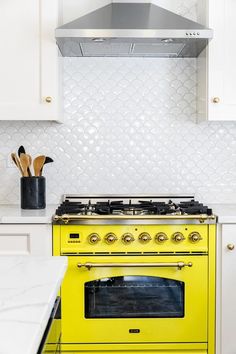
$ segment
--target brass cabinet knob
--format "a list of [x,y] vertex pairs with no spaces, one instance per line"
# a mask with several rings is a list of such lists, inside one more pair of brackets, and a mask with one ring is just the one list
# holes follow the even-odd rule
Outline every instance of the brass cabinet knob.
[[93,233],[88,236],[88,240],[90,244],[94,244],[98,243],[101,239],[98,234],[94,233]]
[[51,103],[52,101],[52,97],[48,96],[45,98],[45,102],[47,103]]
[[122,237],[122,241],[126,244],[128,244],[134,241],[134,239],[133,235],[129,233],[125,233]]
[[218,97],[213,97],[212,102],[217,104],[218,103],[220,102],[220,98]]
[[197,232],[192,232],[191,234],[190,232],[189,238],[191,242],[195,243],[201,241],[199,240],[203,240],[202,239],[201,235]]
[[113,233],[108,233],[105,237],[105,242],[108,244],[112,244],[118,239],[116,235]]
[[234,250],[235,247],[234,244],[228,244],[227,247],[230,251]]
[[155,237],[155,241],[158,243],[163,243],[168,240],[168,238],[166,234],[162,232],[158,233],[157,233]]
[[177,232],[172,235],[172,240],[178,243],[179,242],[183,241],[184,239],[185,241],[185,238],[183,234],[179,232]]
[[139,237],[139,241],[142,243],[148,243],[151,239],[151,238],[150,234],[149,234],[145,232],[144,232],[140,234]]

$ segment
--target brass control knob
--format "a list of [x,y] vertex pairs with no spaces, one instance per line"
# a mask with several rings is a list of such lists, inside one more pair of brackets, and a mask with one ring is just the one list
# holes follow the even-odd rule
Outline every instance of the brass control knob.
[[162,232],[158,233],[157,233],[155,237],[155,241],[158,243],[163,243],[168,240],[168,238],[166,234]]
[[118,239],[116,235],[113,233],[108,233],[105,237],[105,239],[104,237],[106,243],[108,244],[112,244]]
[[230,249],[230,251],[234,250],[235,247],[234,244],[228,244],[227,247],[229,251]]
[[122,240],[125,244],[128,244],[134,241],[134,239],[133,235],[129,233],[125,233],[124,235],[123,233]]
[[197,232],[192,232],[191,234],[190,232],[189,239],[190,241],[194,243],[199,242],[201,239],[202,241],[202,239],[201,235]]
[[151,237],[149,233],[144,232],[140,234],[138,238],[141,243],[148,243],[151,239]]
[[183,234],[179,232],[177,232],[172,235],[172,239],[173,241],[178,243],[183,241],[184,239],[185,241],[185,238]]
[[101,239],[99,235],[95,233],[93,233],[88,236],[88,240],[90,244],[94,244],[98,243]]

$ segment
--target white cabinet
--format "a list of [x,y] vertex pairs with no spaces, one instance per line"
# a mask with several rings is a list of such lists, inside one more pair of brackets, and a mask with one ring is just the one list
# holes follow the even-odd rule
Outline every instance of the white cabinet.
[[58,5],[59,0],[4,0],[0,2],[0,12],[1,16],[0,27],[0,38],[1,46],[0,53],[1,57],[0,74],[0,120],[60,120],[58,106],[59,102],[58,85],[58,52],[54,34],[55,29],[58,25]]
[[203,14],[200,17],[200,21],[207,25],[214,30],[214,38],[211,40],[207,50],[201,56],[198,60],[199,66],[199,82],[198,93],[199,103],[198,108],[200,120],[219,121],[236,121],[236,67],[235,63],[236,49],[235,43],[236,25],[235,17],[236,11],[236,0],[209,0],[205,2],[205,14],[209,14],[204,19],[204,7],[200,7]]
[[219,227],[218,237],[217,272],[217,333],[216,337],[217,339],[217,354],[235,354],[236,352],[235,330],[236,312],[236,239],[236,224],[226,224]]
[[42,256],[52,256],[52,226],[49,224],[0,224],[0,256],[5,255],[19,255]]

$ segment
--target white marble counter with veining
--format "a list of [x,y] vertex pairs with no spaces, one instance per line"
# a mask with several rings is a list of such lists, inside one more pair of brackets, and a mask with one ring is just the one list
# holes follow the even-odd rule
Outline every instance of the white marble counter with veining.
[[39,257],[17,256],[0,256],[0,354],[36,354],[43,335],[58,292],[67,267],[67,257]]
[[27,210],[21,209],[20,205],[2,205],[4,204],[0,205],[0,223],[9,224],[50,224],[52,221],[52,217],[56,210],[57,206],[58,205],[48,205],[45,209],[31,210]]

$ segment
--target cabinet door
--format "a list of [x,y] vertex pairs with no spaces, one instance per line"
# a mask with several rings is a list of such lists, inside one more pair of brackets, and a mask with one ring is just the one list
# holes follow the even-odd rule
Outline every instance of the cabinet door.
[[[236,225],[232,225],[228,224],[222,226],[222,234],[221,249],[222,263],[219,272],[221,269],[221,285],[219,289],[219,294],[218,294],[221,298],[221,304],[219,314],[219,320],[221,320],[220,326],[218,326],[219,330],[221,331],[220,335],[221,339],[217,354],[232,354],[236,353],[235,329],[236,309],[236,241]],[[235,248],[231,249],[233,245]]]
[[1,16],[0,27],[1,56],[0,77],[0,120],[58,120],[58,53],[54,35],[54,31],[58,24],[58,0],[2,0],[0,3],[0,12]]
[[208,72],[208,119],[212,121],[215,120],[236,120],[236,67],[235,63],[236,51],[235,41],[236,27],[236,22],[235,18],[236,10],[236,0],[209,0],[209,27],[213,28],[214,32],[214,39],[210,42],[208,50],[209,51]]
[[43,224],[2,224],[0,227],[0,256],[5,255],[19,255],[42,256],[48,256],[52,255],[52,226],[48,224],[47,225]]

